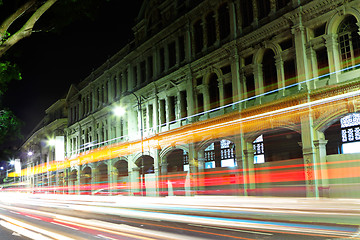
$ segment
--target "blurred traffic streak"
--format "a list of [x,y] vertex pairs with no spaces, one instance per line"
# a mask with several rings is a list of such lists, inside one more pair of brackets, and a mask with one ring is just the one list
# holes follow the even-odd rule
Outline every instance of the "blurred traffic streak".
[[[290,160],[283,160],[279,166],[265,164],[260,166],[256,164],[252,169],[222,168],[206,169],[194,172],[184,171],[173,172],[169,174],[162,174],[156,178],[146,179],[142,176],[136,178],[111,182],[105,181],[96,182],[95,179],[108,179],[108,174],[101,174],[92,180],[88,180],[89,183],[77,184],[74,181],[70,184],[63,186],[55,186],[55,183],[44,177],[43,181],[45,184],[34,187],[28,182],[23,182],[9,183],[2,186],[0,192],[22,192],[38,194],[44,193],[51,194],[111,195],[117,195],[132,196],[145,195],[143,191],[154,196],[167,196],[174,195],[178,196],[209,195],[244,195],[245,189],[236,186],[244,185],[245,177],[256,186],[252,189],[246,189],[247,193],[252,196],[306,196],[307,187],[305,169],[312,166],[316,167],[313,171],[315,176],[323,176],[320,169],[325,168],[328,170],[328,178],[320,177],[316,181],[325,180],[334,180],[338,179],[347,180],[346,188],[357,190],[357,180],[360,176],[360,168],[355,166],[359,164],[360,160],[345,160],[320,163],[311,163],[307,164],[303,163],[303,159],[292,159]],[[335,192],[342,186],[335,181],[335,183],[328,183],[328,187],[334,187],[332,191]],[[145,185],[154,186],[153,188]],[[47,182],[50,186],[46,186]],[[158,189],[154,188],[156,185]]]
[[244,110],[242,113],[237,112],[224,115],[220,117],[198,122],[184,126],[180,128],[157,134],[148,138],[131,142],[123,142],[93,149],[70,157],[64,161],[60,162],[56,161],[51,162],[26,169],[22,169],[20,174],[13,172],[9,173],[9,177],[33,175],[54,171],[71,167],[77,165],[83,165],[88,163],[101,161],[131,154],[135,152],[139,152],[143,149],[157,149],[161,146],[172,145],[176,142],[176,145],[195,143],[209,137],[214,138],[233,136],[240,133],[253,132],[257,131],[260,124],[264,128],[271,128],[273,123],[277,121],[289,121],[295,123],[300,123],[302,117],[308,115],[309,113],[316,114],[329,111],[335,108],[347,108],[345,100],[360,96],[360,90],[345,92],[341,92],[333,96],[323,95],[319,93],[305,93],[297,98],[292,98],[288,101],[282,103],[281,108],[277,105],[268,104],[260,108]]
[[[1,225],[6,227],[11,224],[53,239],[84,239],[80,236],[75,238],[77,233],[109,236],[109,239],[303,239],[330,239],[347,238],[358,239],[360,220],[360,201],[348,199],[336,200],[332,199],[274,198],[205,196],[193,197],[176,197],[154,198],[150,197],[100,196],[60,195],[41,194],[35,195],[28,194],[2,193],[0,197],[2,203],[0,215]],[[24,218],[32,222],[24,222]],[[73,231],[75,235],[68,235]]]

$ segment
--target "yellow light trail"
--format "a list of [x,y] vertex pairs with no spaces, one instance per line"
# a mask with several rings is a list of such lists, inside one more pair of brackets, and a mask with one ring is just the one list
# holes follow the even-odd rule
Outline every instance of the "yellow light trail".
[[[81,165],[129,155],[135,152],[140,152],[142,148],[147,149],[153,148],[158,149],[162,146],[171,145],[179,145],[197,142],[210,138],[217,138],[231,136],[240,133],[240,127],[243,133],[250,132],[273,127],[273,123],[281,120],[280,122],[300,122],[302,116],[319,113],[336,108],[341,109],[347,107],[347,102],[352,98],[360,96],[360,90],[349,91],[349,87],[345,92],[341,92],[337,95],[324,98],[320,91],[309,95],[305,94],[298,98],[291,98],[275,104],[269,104],[253,109],[247,109],[240,112],[231,113],[223,116],[183,126],[179,128],[155,135],[146,139],[123,143],[117,143],[84,152],[69,158],[61,162],[54,161],[49,163],[36,166],[29,169],[23,169],[20,174],[12,172],[8,174],[10,177],[37,174],[68,168],[72,166]],[[313,100],[307,100],[312,98]]]

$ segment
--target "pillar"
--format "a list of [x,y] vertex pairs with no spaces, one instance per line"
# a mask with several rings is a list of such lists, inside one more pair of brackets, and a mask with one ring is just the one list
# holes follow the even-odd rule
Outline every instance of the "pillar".
[[243,161],[243,169],[244,191],[244,195],[246,196],[253,195],[256,193],[254,192],[256,185],[255,179],[254,160],[254,152],[252,143],[247,142],[246,144],[245,142],[245,148],[244,153],[245,161]]
[[332,33],[334,34],[328,34],[324,37],[325,39],[325,44],[327,49],[329,65],[330,79],[329,85],[330,84],[334,84],[338,83],[338,75],[341,73],[339,72],[341,68],[340,61],[339,50],[337,38],[337,34]]
[[319,186],[319,195],[322,197],[329,197],[329,182],[327,166],[326,157],[326,145],[328,141],[329,140],[320,139],[318,140],[314,140],[314,144],[316,152],[316,163],[318,171],[318,175],[319,179],[318,178]]
[[[310,72],[307,65],[306,52],[306,46],[305,48],[306,40],[306,35],[305,30],[306,30],[302,23],[302,18],[300,14],[299,16],[296,20],[295,25],[292,27],[291,31],[294,36],[295,49],[296,53],[297,75],[297,81],[300,82],[310,79]],[[301,85],[306,85],[309,83],[305,83]],[[299,86],[299,90],[301,88],[300,84]]]
[[306,197],[314,197],[319,198],[318,183],[319,179],[317,175],[318,175],[316,160],[314,145],[313,121],[311,114],[304,114],[301,118],[301,135],[303,152],[304,166],[305,175],[306,191]]
[[136,193],[140,193],[140,168],[138,167],[134,167],[133,166],[132,171],[129,172],[131,188],[131,192],[132,194]]
[[166,162],[162,162],[160,168],[161,166],[161,176],[159,176],[159,185],[161,193],[160,195],[163,196],[167,196],[169,192],[168,185],[168,180],[167,176],[168,170],[167,172],[168,163]]

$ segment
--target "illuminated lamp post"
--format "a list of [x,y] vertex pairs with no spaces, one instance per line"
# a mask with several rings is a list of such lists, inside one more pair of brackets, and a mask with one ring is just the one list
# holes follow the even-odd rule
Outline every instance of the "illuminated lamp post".
[[144,166],[144,157],[143,138],[143,121],[142,106],[141,95],[140,98],[133,92],[131,92],[135,97],[137,101],[138,113],[139,111],[140,117],[140,124],[141,142],[141,180],[140,182],[141,186],[141,195],[144,196],[145,181]]
[[[144,191],[144,186],[145,181],[144,176],[145,178],[144,169],[144,157],[143,136],[143,124],[142,105],[141,96],[139,97],[133,92],[131,92],[135,97],[137,101],[137,105],[138,111],[140,115],[140,124],[141,142],[141,172],[140,183],[141,193],[142,197],[144,194],[143,189]],[[125,112],[125,110],[121,107],[116,107],[113,111],[115,115],[120,116],[124,114]]]

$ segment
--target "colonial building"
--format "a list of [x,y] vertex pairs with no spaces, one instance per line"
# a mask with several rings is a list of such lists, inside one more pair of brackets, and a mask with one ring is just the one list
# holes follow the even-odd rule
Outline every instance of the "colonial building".
[[[68,185],[73,193],[89,192],[104,186],[124,186],[130,194],[161,195],[221,194],[283,196],[359,197],[359,193],[352,190],[359,187],[359,174],[354,170],[360,167],[357,145],[360,140],[359,102],[358,98],[360,39],[359,33],[360,1],[318,0],[146,0],[140,9],[136,24],[133,28],[134,40],[128,44],[80,83],[70,87],[66,100],[68,119],[65,131],[67,161],[71,162],[68,172]],[[95,159],[92,154],[100,149],[113,153]],[[127,154],[114,154],[116,147],[130,146]],[[113,109],[121,105],[125,110],[122,116],[114,116]],[[236,124],[229,130],[221,124]],[[204,125],[214,130],[206,135]],[[141,147],[134,147],[139,142]],[[204,129],[197,133],[198,128]]]
[[[67,126],[67,113],[65,103],[66,105],[65,99],[60,99],[49,107],[45,112],[45,116],[34,129],[20,148],[20,157],[22,160],[22,176],[20,176],[23,182],[27,183],[32,188],[38,187],[42,188],[43,187],[50,188],[61,185],[60,183],[64,181],[64,169],[60,169],[57,171],[42,171],[39,173],[33,168],[36,166],[45,170],[49,164],[54,161],[64,161],[64,156],[61,158],[61,154],[64,155],[64,150],[60,144],[64,145],[64,130]],[[56,146],[58,153],[54,150]]]

